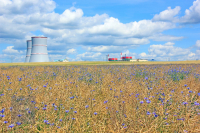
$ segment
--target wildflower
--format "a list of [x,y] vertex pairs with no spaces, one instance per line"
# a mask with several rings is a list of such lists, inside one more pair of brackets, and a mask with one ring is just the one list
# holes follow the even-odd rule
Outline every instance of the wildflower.
[[2,118],[6,116],[4,115],[0,115]]
[[189,103],[186,102],[181,103],[185,105]]
[[97,115],[97,112],[94,112],[94,115]]
[[145,77],[145,80],[148,80],[148,77]]
[[47,123],[48,121],[49,120],[44,120],[44,123]]
[[72,120],[75,120],[75,118],[72,118]]
[[62,119],[58,120],[62,122]]
[[68,110],[64,111],[67,113],[70,111]]
[[0,113],[2,113],[3,114],[5,110],[5,108],[1,110]]
[[74,111],[74,113],[77,113],[77,111]]
[[200,105],[199,103],[195,102],[194,101],[194,105]]
[[23,115],[19,114],[16,116],[20,117]]
[[122,101],[122,103],[125,103],[125,101]]
[[17,125],[21,125],[23,123],[17,122],[16,123]]
[[151,103],[151,101],[150,100],[146,100],[147,103]]
[[116,111],[117,114],[119,111]]
[[69,108],[72,109],[73,109],[73,107]]
[[2,122],[5,124],[9,122],[7,121]]
[[108,102],[109,101],[104,101],[104,104]]
[[188,84],[183,85],[186,87],[187,85]]
[[86,105],[85,108],[88,108],[90,106]]
[[3,96],[5,94],[1,94],[0,96]]
[[140,104],[143,104],[145,102],[141,101],[140,100]]
[[7,127],[9,128],[13,128],[14,126],[14,124],[12,124]]
[[108,107],[105,108],[108,109]]
[[148,110],[147,113],[147,115],[150,115],[151,114]]
[[158,117],[159,116],[155,114],[154,117]]
[[44,110],[46,110],[46,107],[41,108]]
[[29,115],[31,112],[32,111],[28,111]]
[[198,93],[198,96],[200,96],[200,93]]

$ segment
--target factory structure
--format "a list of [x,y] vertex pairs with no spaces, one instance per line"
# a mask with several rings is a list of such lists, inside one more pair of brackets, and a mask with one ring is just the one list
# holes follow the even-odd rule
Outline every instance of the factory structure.
[[27,40],[27,51],[26,55],[25,62],[49,62],[49,58],[47,50],[47,37],[37,36],[33,37],[32,38],[31,36],[32,40]]
[[125,56],[122,56],[122,52],[121,54],[121,58],[120,59],[116,58],[109,58],[109,54],[107,55],[108,61],[127,61],[134,62],[135,61],[140,62],[153,61],[155,60],[153,59],[150,60],[146,59],[132,59],[132,57],[130,56],[126,56],[126,53]]

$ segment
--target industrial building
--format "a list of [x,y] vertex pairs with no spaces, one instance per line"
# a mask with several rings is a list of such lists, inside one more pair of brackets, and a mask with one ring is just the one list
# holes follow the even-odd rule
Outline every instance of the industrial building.
[[27,51],[26,55],[25,62],[29,62],[31,54],[32,44],[32,40],[27,40]]
[[49,58],[47,50],[47,37],[36,36],[31,38],[33,39],[31,40],[27,40],[27,52],[25,62],[49,62]]
[[[125,56],[127,55],[124,56],[123,57],[121,52],[121,58],[120,59],[116,58],[108,58],[108,61],[125,61],[138,62],[143,62],[150,61],[154,61],[154,59],[149,60],[147,59],[132,59],[132,57],[130,56]],[[109,54],[106,56],[109,57]]]

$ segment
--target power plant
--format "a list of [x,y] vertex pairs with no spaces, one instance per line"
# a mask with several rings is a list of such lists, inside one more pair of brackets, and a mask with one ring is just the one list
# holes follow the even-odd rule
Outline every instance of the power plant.
[[32,40],[27,40],[27,51],[26,55],[25,62],[29,62],[31,54],[32,44]]
[[27,40],[27,51],[26,58],[25,62],[49,62],[49,59],[47,49],[47,37],[35,36],[37,37],[32,37],[32,40]]
[[122,52],[121,54],[121,58],[120,59],[116,58],[109,58],[109,54],[107,55],[106,56],[109,62],[110,61],[129,61],[134,62],[135,61],[139,62],[150,61],[154,61],[154,59],[149,60],[145,59],[132,59],[132,57],[130,56],[126,56],[126,53],[125,56],[122,56]]

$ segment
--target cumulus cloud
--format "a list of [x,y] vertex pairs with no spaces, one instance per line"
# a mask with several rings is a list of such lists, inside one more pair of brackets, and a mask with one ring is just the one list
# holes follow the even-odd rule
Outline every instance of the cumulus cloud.
[[77,53],[76,49],[72,49],[74,48],[70,49],[67,51],[67,54],[76,54]]
[[163,11],[158,14],[155,15],[152,20],[155,21],[173,21],[173,22],[177,21],[177,19],[179,18],[175,17],[179,12],[181,8],[178,6],[177,6],[173,9],[170,8],[172,7],[168,7],[168,9]]
[[19,51],[12,48],[15,46],[8,46],[7,48],[3,50],[3,53],[8,54],[20,54],[25,53],[23,51]]
[[79,54],[77,55],[76,60],[79,61],[93,61],[91,60],[96,61],[100,61],[101,60],[102,62],[102,57],[101,59],[102,55],[100,52],[96,53],[92,52],[84,52],[86,53]]
[[197,40],[195,46],[195,47],[200,48],[200,40]]
[[200,23],[200,0],[196,0],[194,1],[192,6],[185,10],[185,15],[181,17],[179,17],[177,16],[180,11],[181,8],[178,6],[177,6],[173,9],[170,8],[172,7],[167,7],[169,8],[163,11],[158,14],[155,15],[152,20],[155,21],[165,21],[184,24]]
[[180,22],[183,23],[200,23],[200,0],[195,0],[197,1],[194,1],[192,6],[188,9],[185,10],[185,15],[184,16],[180,18]]

